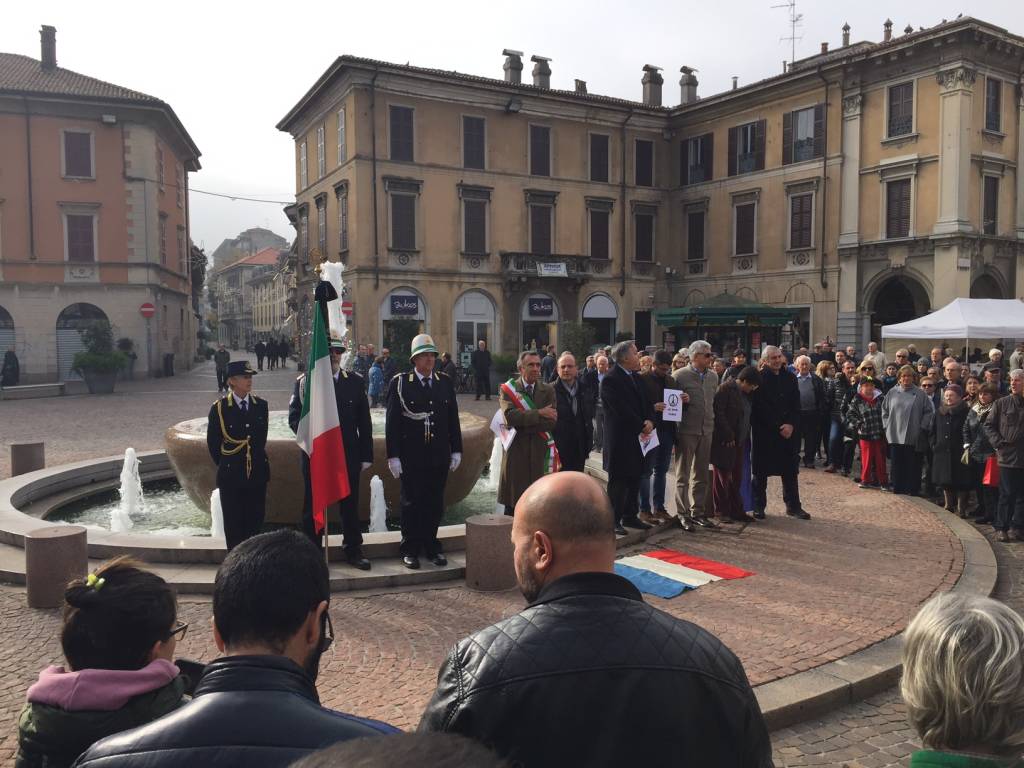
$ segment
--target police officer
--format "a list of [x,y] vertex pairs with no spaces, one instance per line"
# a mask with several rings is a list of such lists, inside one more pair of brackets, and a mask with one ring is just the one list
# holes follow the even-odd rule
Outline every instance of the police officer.
[[[330,355],[339,420],[345,453],[350,494],[339,503],[346,562],[362,570],[370,570],[372,563],[362,555],[362,537],[359,516],[360,473],[371,466],[373,455],[372,430],[369,405],[362,379],[358,374],[345,371],[340,364],[346,349],[341,340],[331,339],[330,344]],[[319,548],[323,540],[316,532],[313,517],[308,455],[300,450],[305,488],[302,522],[303,530]],[[296,380],[289,406],[289,424],[293,432],[297,432],[302,410],[302,398],[305,387],[305,374]]]
[[401,482],[401,517],[402,539],[400,549],[405,567],[415,569],[420,567],[419,557],[422,552],[437,567],[448,564],[437,537],[438,526],[444,510],[444,491],[449,471],[455,471],[461,462],[462,440],[454,385],[447,375],[433,371],[438,351],[429,335],[420,333],[413,340],[410,358],[415,370],[391,378],[387,397],[386,448],[390,472]]
[[252,394],[252,378],[255,372],[246,360],[229,362],[227,369],[228,393],[211,406],[208,419],[207,442],[212,459],[217,466],[217,485],[223,510],[226,545],[229,550],[246,539],[259,533],[264,521],[267,484],[270,478],[269,464],[265,450],[268,430],[268,403]]

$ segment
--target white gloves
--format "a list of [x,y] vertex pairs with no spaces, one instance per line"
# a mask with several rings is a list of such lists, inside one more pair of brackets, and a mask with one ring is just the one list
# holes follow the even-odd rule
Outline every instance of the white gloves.
[[461,464],[461,453],[457,452],[453,452],[451,456],[450,471],[455,472]]
[[388,466],[391,473],[395,479],[398,479],[402,473],[402,466],[400,458],[392,458],[388,460]]
[[372,462],[365,462],[365,461],[361,463],[361,470],[364,471],[372,466]]

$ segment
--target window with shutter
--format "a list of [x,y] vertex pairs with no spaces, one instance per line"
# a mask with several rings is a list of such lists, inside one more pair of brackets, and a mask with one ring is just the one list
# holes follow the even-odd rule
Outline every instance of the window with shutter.
[[635,261],[648,262],[653,261],[654,216],[649,214],[635,214],[634,219],[635,241]]
[[308,170],[307,147],[307,143],[304,139],[299,146],[299,169],[300,189],[305,189],[308,185]]
[[337,162],[339,166],[347,160],[346,117],[346,109],[343,107],[337,111]]
[[888,182],[886,192],[887,209],[886,214],[886,238],[901,238],[908,237],[910,233],[911,205],[911,179],[901,179]]
[[66,131],[64,135],[64,175],[68,177],[85,178],[90,178],[94,177],[92,153],[92,141],[90,133]]
[[705,257],[704,249],[705,239],[705,211],[692,212],[687,215],[687,260],[703,260]]
[[913,130],[913,98],[914,86],[912,82],[890,86],[888,96],[889,113],[888,118],[888,137],[893,137],[910,134]]
[[471,169],[485,169],[485,122],[484,118],[463,116],[463,141],[464,167]]
[[608,260],[610,254],[609,245],[609,229],[610,217],[607,211],[591,209],[589,213],[590,217],[590,258]]
[[322,125],[317,128],[316,134],[317,144],[317,162],[318,178],[323,178],[326,173],[325,140],[325,127]]
[[345,251],[349,249],[348,198],[348,193],[345,191],[338,195],[339,219],[339,228],[340,236],[339,247],[341,251]]
[[635,182],[636,186],[653,186],[653,161],[654,147],[653,142],[645,140],[635,140]]
[[810,192],[805,194],[790,196],[790,248],[794,249],[812,247],[813,196]]
[[692,184],[712,180],[713,134],[709,133],[690,139],[682,143],[682,161],[681,184]]
[[590,180],[597,182],[609,182],[609,136],[600,134],[590,134]]
[[530,136],[530,174],[537,176],[550,176],[550,128],[543,126],[531,125],[529,130]]
[[809,160],[815,157],[816,122],[815,117],[816,107],[805,108],[784,115],[783,137],[784,147],[784,164]]
[[415,204],[417,199],[412,195],[392,194],[391,199],[392,225],[392,248],[400,250],[416,250]]
[[530,247],[532,253],[542,255],[550,255],[552,251],[552,214],[553,210],[550,206],[542,205],[530,205],[530,230],[531,240]]
[[390,120],[390,156],[391,160],[414,161],[414,112],[412,108],[396,106],[390,106],[389,110]]
[[463,201],[464,207],[464,250],[468,253],[482,254],[487,252],[486,241],[486,202],[481,200],[471,200],[467,199]]
[[299,242],[300,254],[304,256],[308,262],[309,251],[308,244],[308,210],[304,209],[300,212],[299,223]]
[[317,212],[318,240],[318,248],[322,256],[326,255],[326,232],[327,228],[326,215],[326,200],[321,198],[316,201]]
[[83,215],[67,214],[65,218],[68,261],[78,263],[91,263],[95,261],[95,253],[94,232],[95,218],[91,215]]
[[167,215],[161,212],[159,216],[158,228],[159,236],[159,247],[160,263],[166,266],[168,253],[167,248]]
[[992,78],[986,78],[985,121],[985,126],[986,130],[997,132],[1001,131],[1001,99],[1002,83],[1000,80]]
[[765,137],[764,132],[765,120],[749,123],[730,129],[730,175],[737,175],[762,170],[764,166]]
[[746,255],[755,253],[755,225],[756,203],[747,203],[735,206],[735,255]]
[[983,223],[983,233],[989,235],[996,235],[998,232],[998,200],[999,178],[994,176],[984,176]]

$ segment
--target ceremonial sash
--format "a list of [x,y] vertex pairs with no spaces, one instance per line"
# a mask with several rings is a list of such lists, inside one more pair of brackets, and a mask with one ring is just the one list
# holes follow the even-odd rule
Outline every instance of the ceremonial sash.
[[[501,385],[501,390],[512,403],[520,410],[524,412],[537,409],[532,400],[525,392],[518,391],[515,387],[515,377]],[[560,458],[553,435],[545,430],[538,434],[546,442],[547,453],[545,461],[545,474],[560,471],[561,467]]]

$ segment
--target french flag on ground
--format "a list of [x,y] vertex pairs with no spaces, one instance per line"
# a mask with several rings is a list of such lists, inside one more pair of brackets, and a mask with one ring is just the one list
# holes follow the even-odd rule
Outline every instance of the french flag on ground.
[[684,592],[714,581],[744,578],[755,574],[727,564],[690,555],[675,550],[665,549],[623,558],[615,562],[614,571],[630,581],[642,592],[665,598],[673,598]]

